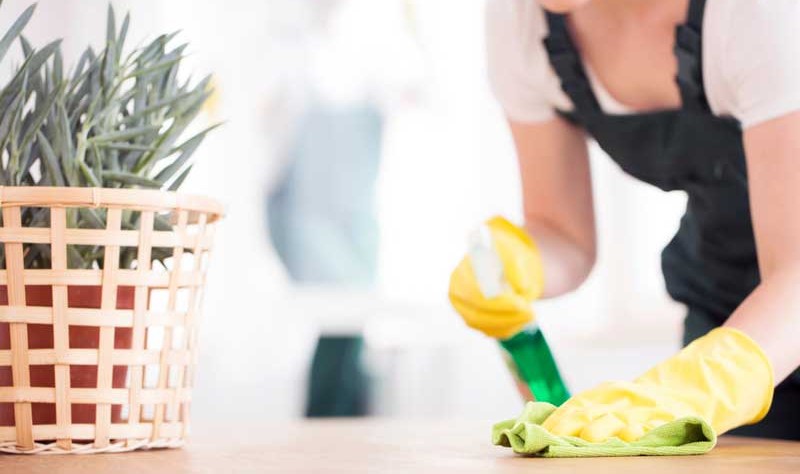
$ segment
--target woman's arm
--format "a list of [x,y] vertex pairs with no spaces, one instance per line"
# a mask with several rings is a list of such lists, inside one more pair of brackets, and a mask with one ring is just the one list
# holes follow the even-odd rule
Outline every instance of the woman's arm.
[[536,241],[542,257],[544,272],[544,297],[553,297],[573,290],[586,279],[595,261],[595,227],[588,153],[584,131],[559,117],[537,123],[525,123],[509,121],[518,157],[522,183],[523,201],[526,228]]
[[785,378],[800,365],[800,345],[797,340],[800,333],[800,111],[750,127],[744,131],[744,141],[747,158],[751,210],[762,281],[755,291],[746,299],[725,324],[741,330],[758,342],[773,363],[776,384]]
[[658,364],[631,382],[608,382],[576,395],[552,413],[542,426],[555,435],[580,437],[591,442],[602,442],[614,436],[626,441],[635,441],[662,424],[690,416],[698,417],[708,423],[718,435],[736,427],[761,421],[770,409],[775,384],[786,378],[800,363],[800,346],[797,342],[800,325],[800,164],[800,110],[745,128],[744,139],[748,170],[751,211],[762,281],[729,318],[724,327],[715,329],[694,341],[677,354]]

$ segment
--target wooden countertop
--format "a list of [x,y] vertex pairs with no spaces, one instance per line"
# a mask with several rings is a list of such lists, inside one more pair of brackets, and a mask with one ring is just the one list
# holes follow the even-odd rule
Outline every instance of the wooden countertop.
[[718,446],[710,453],[703,456],[560,459],[541,459],[516,456],[509,449],[492,446],[489,440],[491,422],[439,422],[368,419],[364,420],[328,420],[255,426],[246,429],[234,426],[219,427],[215,436],[210,429],[195,427],[193,437],[184,449],[146,451],[123,454],[56,456],[0,455],[0,473],[86,474],[106,472],[118,474],[264,472],[287,473],[380,473],[388,472],[440,473],[563,473],[582,472],[618,474],[630,473],[665,474],[701,472],[705,474],[772,473],[800,473],[800,442],[769,441],[746,438],[722,437]]

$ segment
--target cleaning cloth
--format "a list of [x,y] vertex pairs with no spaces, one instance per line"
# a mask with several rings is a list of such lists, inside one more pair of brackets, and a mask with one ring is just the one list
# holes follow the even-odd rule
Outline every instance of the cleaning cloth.
[[600,443],[593,443],[577,437],[553,435],[541,426],[544,422],[557,407],[545,402],[528,402],[519,418],[499,422],[493,426],[492,435],[493,444],[512,448],[515,453],[543,457],[587,457],[653,455],[693,455],[706,453],[716,445],[716,434],[709,424],[699,417],[687,417],[675,420],[653,429],[636,441],[626,442],[615,437]]

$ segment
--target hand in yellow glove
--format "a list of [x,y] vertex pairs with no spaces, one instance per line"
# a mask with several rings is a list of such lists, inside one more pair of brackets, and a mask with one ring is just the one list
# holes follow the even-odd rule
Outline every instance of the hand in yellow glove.
[[769,410],[773,392],[773,372],[769,360],[757,344],[744,333],[732,328],[722,327],[714,330],[690,344],[676,355],[653,368],[632,382],[616,382],[606,383],[575,396],[569,400],[545,420],[543,427],[555,435],[579,437],[591,442],[602,442],[612,437],[617,437],[625,441],[635,441],[652,429],[665,423],[687,416],[701,417],[711,425],[718,435],[738,426],[755,423],[762,419]]
[[541,295],[543,287],[543,279],[541,259],[536,245],[525,231],[501,217],[494,217],[486,222],[493,242],[494,248],[502,264],[504,277],[508,285],[504,292],[497,296],[490,298],[484,297],[477,282],[469,256],[463,258],[451,275],[449,291],[449,299],[468,325],[483,332],[490,337],[504,339],[512,336],[521,330],[534,317],[529,304]]

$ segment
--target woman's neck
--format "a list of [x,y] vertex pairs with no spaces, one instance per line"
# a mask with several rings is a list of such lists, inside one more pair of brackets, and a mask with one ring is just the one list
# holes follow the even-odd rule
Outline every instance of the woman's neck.
[[596,15],[614,23],[627,23],[632,22],[649,25],[662,25],[666,23],[673,24],[682,22],[685,17],[688,6],[688,0],[594,0],[579,9],[581,14]]
[[673,52],[675,37],[675,26],[685,21],[689,0],[593,0],[583,7],[570,13],[567,18],[569,29],[584,62],[611,96],[629,109],[639,111],[672,108],[680,106],[680,95],[674,83],[677,66]]

